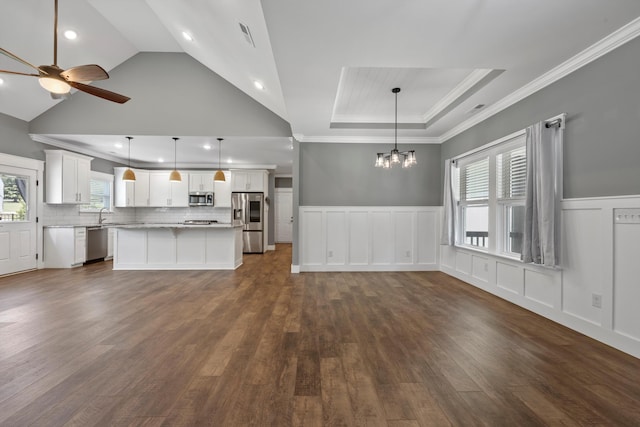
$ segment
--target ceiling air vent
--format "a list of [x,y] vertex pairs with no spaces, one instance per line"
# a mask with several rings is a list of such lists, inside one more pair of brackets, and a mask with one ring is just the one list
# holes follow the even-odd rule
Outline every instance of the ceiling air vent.
[[467,110],[467,114],[473,114],[485,108],[486,104],[478,104],[472,108],[468,111]]
[[248,44],[249,44],[253,47],[255,47],[255,44],[248,26],[242,23],[239,23],[240,28]]

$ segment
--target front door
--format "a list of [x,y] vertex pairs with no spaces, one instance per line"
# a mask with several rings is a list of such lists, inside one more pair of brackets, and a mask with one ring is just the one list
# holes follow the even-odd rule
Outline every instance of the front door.
[[276,216],[275,229],[276,233],[275,240],[276,243],[292,243],[293,214],[292,206],[292,190],[287,188],[275,188],[275,210]]
[[0,165],[0,275],[8,274],[37,268],[36,256],[37,250],[36,201],[36,171],[4,165]]

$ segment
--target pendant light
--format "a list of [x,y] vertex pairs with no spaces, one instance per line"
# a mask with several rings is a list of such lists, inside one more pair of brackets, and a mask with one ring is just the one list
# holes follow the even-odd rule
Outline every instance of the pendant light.
[[128,167],[124,172],[122,178],[123,181],[127,181],[131,182],[136,180],[136,178],[135,174],[131,168],[131,157],[130,153],[131,149],[131,141],[134,137],[127,136],[128,142]]
[[381,153],[377,153],[375,167],[390,168],[394,165],[399,164],[404,168],[408,168],[418,163],[417,162],[415,152],[414,150],[399,152],[397,145],[397,130],[398,126],[397,111],[397,107],[398,93],[402,90],[399,88],[393,88],[391,92],[395,94],[395,112],[394,143],[394,147],[389,154]]
[[174,143],[174,170],[170,173],[169,180],[169,181],[174,182],[182,182],[181,175],[177,169],[176,165],[177,159],[177,140],[179,140],[179,138],[175,137],[173,137]]
[[219,154],[218,169],[216,172],[214,176],[214,181],[219,181],[223,182],[227,180],[226,179],[224,173],[221,169],[221,143],[223,140],[223,138],[217,138],[217,139],[219,143]]

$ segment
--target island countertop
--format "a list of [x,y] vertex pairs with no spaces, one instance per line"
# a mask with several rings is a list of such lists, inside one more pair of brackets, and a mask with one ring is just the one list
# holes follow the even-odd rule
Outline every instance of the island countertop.
[[143,224],[124,224],[114,226],[114,246],[113,269],[118,270],[212,270],[237,269],[242,263],[242,226],[225,223],[199,224],[169,223],[145,223]]
[[108,226],[117,228],[132,229],[142,229],[165,228],[178,228],[199,229],[220,228],[224,228],[228,229],[233,228],[239,228],[243,225],[236,225],[229,223],[196,224],[174,223],[139,223],[137,224],[125,224],[117,225],[103,224],[103,226]]

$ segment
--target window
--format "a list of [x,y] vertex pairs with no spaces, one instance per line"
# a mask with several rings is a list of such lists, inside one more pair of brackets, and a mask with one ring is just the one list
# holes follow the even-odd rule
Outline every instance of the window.
[[457,235],[458,245],[480,249],[489,252],[515,257],[520,257],[524,227],[524,210],[526,174],[526,159],[525,138],[523,133],[518,133],[477,152],[458,159],[457,164],[459,171],[459,193]]
[[14,175],[9,173],[0,173],[0,221],[24,221],[28,220],[28,197],[27,193],[29,188],[29,176]]
[[112,211],[113,175],[106,174],[92,171],[90,181],[90,203],[81,206],[81,212],[96,212],[103,208]]

